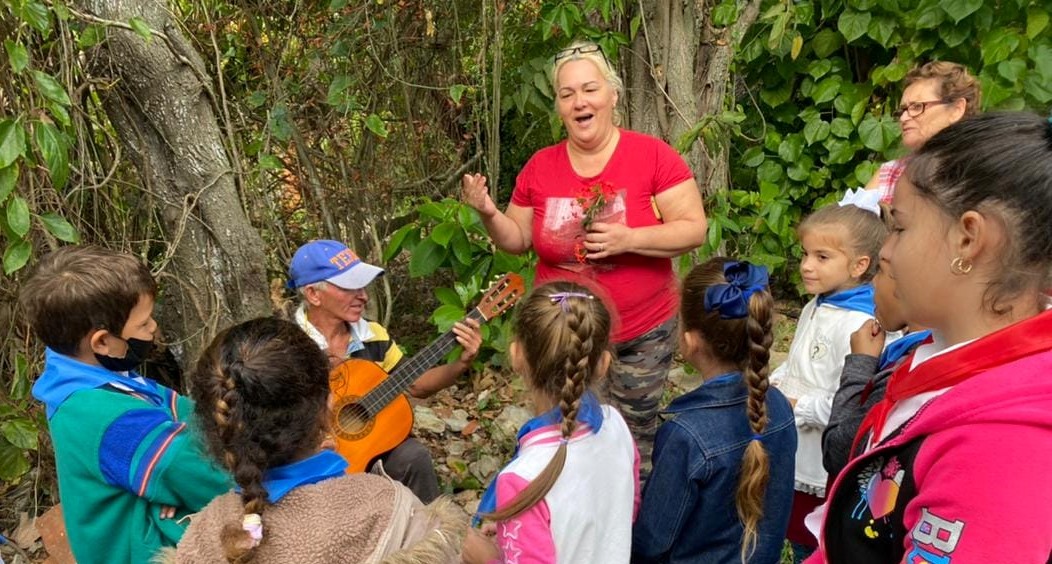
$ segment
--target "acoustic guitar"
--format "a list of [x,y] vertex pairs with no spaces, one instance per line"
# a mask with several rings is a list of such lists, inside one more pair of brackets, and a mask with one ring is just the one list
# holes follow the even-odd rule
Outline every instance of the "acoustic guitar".
[[[349,461],[348,473],[364,472],[375,458],[395,448],[408,437],[413,425],[413,409],[404,393],[420,376],[433,366],[458,344],[451,329],[408,360],[401,362],[389,375],[374,362],[360,359],[348,359],[333,369],[330,375],[330,386],[334,396],[331,424],[337,451]],[[524,294],[525,286],[522,277],[516,274],[507,274],[494,283],[467,317],[483,323],[499,315],[511,307]]]

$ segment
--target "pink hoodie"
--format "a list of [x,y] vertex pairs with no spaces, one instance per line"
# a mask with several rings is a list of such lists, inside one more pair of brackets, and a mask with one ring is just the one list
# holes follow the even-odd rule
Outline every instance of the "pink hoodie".
[[1052,397],[1052,350],[1047,350],[971,377],[923,406],[915,416],[881,445],[852,461],[835,480],[823,526],[819,549],[807,563],[849,563],[892,562],[947,564],[1003,562],[1045,564],[1052,554]]

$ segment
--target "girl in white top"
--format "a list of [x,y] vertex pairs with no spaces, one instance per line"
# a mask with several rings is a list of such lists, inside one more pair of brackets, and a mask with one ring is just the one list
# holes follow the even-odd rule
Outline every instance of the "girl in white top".
[[632,525],[639,498],[639,457],[632,435],[620,414],[610,406],[602,405],[588,389],[607,372],[610,362],[610,315],[601,300],[583,286],[567,282],[552,282],[539,287],[519,305],[515,323],[515,338],[508,349],[513,369],[523,377],[531,393],[537,416],[522,426],[514,459],[501,471],[480,502],[479,517],[497,524],[482,529],[493,536],[471,533],[464,543],[463,560],[468,564],[566,564],[592,562],[610,564],[630,562]]
[[822,208],[805,219],[797,229],[803,249],[800,271],[806,292],[815,296],[802,310],[787,360],[772,373],[771,382],[781,390],[793,406],[798,439],[794,504],[787,537],[803,553],[817,546],[817,542],[803,524],[804,517],[820,504],[825,494],[827,475],[822,465],[821,438],[828,421],[846,355],[850,353],[850,335],[866,321],[873,318],[873,290],[869,282],[876,271],[879,251],[888,231],[879,216],[878,194],[859,190],[849,192],[839,204]]

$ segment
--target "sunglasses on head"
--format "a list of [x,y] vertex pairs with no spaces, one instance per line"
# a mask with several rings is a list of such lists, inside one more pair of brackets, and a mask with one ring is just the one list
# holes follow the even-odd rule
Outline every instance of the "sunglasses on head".
[[554,59],[556,61],[579,54],[586,54],[598,52],[605,58],[605,54],[598,44],[587,44],[579,46],[563,49],[557,52]]

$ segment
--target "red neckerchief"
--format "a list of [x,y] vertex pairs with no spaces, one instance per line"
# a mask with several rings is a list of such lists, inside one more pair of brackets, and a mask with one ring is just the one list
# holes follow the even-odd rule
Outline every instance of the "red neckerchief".
[[949,388],[987,370],[1052,348],[1052,309],[980,338],[958,349],[939,355],[924,362],[910,371],[915,352],[907,357],[893,373],[888,384],[885,397],[870,410],[861,424],[853,443],[851,452],[855,452],[866,433],[872,431],[872,437],[879,437],[888,416],[898,402],[922,393]]

